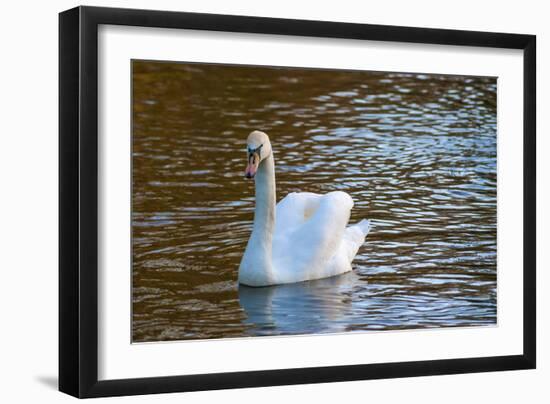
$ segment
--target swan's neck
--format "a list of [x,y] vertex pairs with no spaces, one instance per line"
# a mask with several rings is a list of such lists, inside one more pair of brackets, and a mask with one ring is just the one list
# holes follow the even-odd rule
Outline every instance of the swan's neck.
[[275,167],[272,152],[267,158],[262,161],[255,176],[255,209],[253,230],[246,249],[241,265],[239,273],[240,280],[244,283],[254,286],[254,284],[264,284],[273,280],[272,256],[272,241],[275,223],[276,188],[275,179]]
[[254,225],[253,234],[257,232],[257,236],[265,240],[267,245],[271,248],[272,234],[274,229],[275,219],[276,191],[274,165],[274,160],[271,153],[259,166],[255,181],[255,204]]

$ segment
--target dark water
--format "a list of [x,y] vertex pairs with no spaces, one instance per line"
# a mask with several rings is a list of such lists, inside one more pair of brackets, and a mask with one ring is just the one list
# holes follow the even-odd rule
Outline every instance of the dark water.
[[[267,68],[189,64],[133,62],[133,341],[149,341],[373,330],[490,325],[496,323],[496,80],[492,78]],[[324,280],[264,288],[238,288],[236,281],[239,263],[251,230],[254,204],[253,182],[244,179],[246,136],[255,128],[269,133],[274,150],[278,201],[291,191],[327,192],[340,189],[349,193],[355,201],[351,222],[371,218],[373,227],[353,263],[354,272]]]

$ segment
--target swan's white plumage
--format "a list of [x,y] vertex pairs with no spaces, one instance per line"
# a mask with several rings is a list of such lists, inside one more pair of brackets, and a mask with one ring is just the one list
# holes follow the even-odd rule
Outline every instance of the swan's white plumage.
[[[338,191],[323,195],[308,193],[291,193],[278,203],[276,207],[276,214],[275,231],[273,237],[273,265],[276,275],[275,283],[286,283],[323,278],[336,275],[351,270],[351,262],[360,245],[364,242],[366,234],[353,227],[346,229],[353,203],[352,198],[346,193]],[[349,257],[349,252],[353,250],[353,256]]]
[[[273,157],[271,153],[261,161],[256,178],[256,208],[254,222],[254,228],[239,268],[239,282],[251,286],[262,286],[305,281],[333,276],[350,271],[352,261],[370,229],[369,220],[363,220],[356,224],[347,227],[353,203],[352,199],[347,193],[340,191],[331,192],[323,195],[305,192],[301,193],[290,193],[275,206],[275,182]],[[252,132],[261,134],[262,144],[270,140],[261,132]]]

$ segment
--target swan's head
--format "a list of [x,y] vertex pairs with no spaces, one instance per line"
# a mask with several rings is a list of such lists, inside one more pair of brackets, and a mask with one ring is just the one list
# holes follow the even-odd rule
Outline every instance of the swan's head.
[[258,131],[252,131],[247,138],[247,152],[248,164],[245,171],[245,177],[250,179],[254,177],[261,162],[271,154],[271,146],[269,138],[264,132]]

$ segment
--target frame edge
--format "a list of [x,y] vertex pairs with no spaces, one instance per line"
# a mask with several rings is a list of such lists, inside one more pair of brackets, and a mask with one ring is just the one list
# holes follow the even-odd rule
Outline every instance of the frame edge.
[[59,319],[58,326],[59,338],[58,369],[59,375],[58,386],[59,390],[75,397],[79,397],[79,376],[80,372],[79,347],[79,231],[78,219],[79,211],[79,160],[78,156],[79,144],[79,93],[80,77],[79,73],[80,27],[80,11],[78,7],[59,13],[59,64],[58,68],[59,80],[59,146],[59,253]]
[[524,229],[523,236],[523,315],[524,319],[523,330],[523,356],[532,369],[536,368],[536,274],[537,267],[536,262],[536,35],[528,35],[524,50],[524,88],[523,105],[524,117],[523,136],[524,146],[523,167],[524,171],[523,208]]

